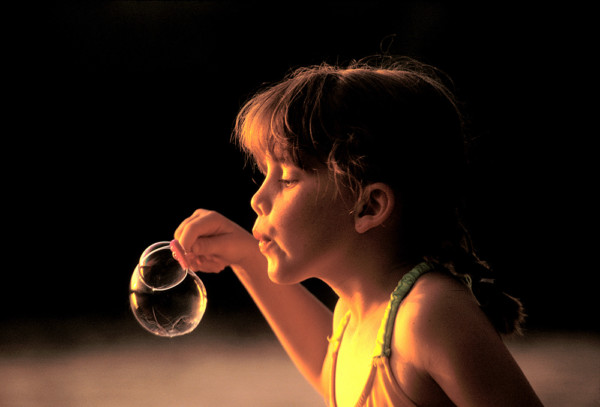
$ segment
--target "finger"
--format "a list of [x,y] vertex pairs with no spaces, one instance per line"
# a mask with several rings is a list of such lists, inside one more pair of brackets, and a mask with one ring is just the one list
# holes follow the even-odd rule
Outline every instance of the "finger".
[[197,218],[205,215],[207,211],[206,211],[202,209],[197,209],[193,214],[181,222],[181,223],[177,228],[174,235],[175,239],[179,240],[179,238],[184,231],[188,224],[196,220]]
[[214,273],[218,273],[227,267],[227,264],[218,258],[214,257],[200,256],[195,258],[191,267],[191,270],[195,272]]
[[[176,238],[186,252],[192,252],[192,247],[197,239],[201,237],[207,237],[221,234],[223,219],[214,212],[208,211],[196,211],[195,216],[190,219],[181,226],[180,232],[176,234]],[[197,253],[199,254],[203,254],[207,252]]]
[[192,256],[214,257],[218,257],[227,253],[229,244],[231,246],[230,237],[226,234],[217,234],[219,235],[200,236],[191,245],[189,252]]
[[172,240],[170,243],[170,248],[173,254],[173,257],[180,263],[181,267],[185,269],[189,269],[190,267],[190,262],[184,250],[181,246],[177,240]]

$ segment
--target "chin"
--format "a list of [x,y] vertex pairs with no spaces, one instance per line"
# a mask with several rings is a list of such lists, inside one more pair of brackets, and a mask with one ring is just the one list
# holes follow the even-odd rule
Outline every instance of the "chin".
[[274,283],[282,285],[288,285],[297,284],[307,279],[300,276],[300,273],[295,272],[288,268],[282,266],[273,262],[269,258],[268,265],[268,275],[270,280]]

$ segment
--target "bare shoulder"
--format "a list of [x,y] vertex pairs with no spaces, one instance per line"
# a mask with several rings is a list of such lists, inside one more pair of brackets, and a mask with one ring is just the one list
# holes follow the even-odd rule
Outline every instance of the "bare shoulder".
[[[437,272],[432,272],[424,275],[417,281],[411,291],[402,302],[397,316],[394,335],[395,339],[394,345],[404,348],[410,345],[412,349],[420,349],[427,348],[431,350],[438,347],[452,346],[451,342],[464,343],[475,338],[480,338],[482,334],[497,336],[494,329],[481,309],[470,289],[464,284],[451,276]],[[431,356],[431,352],[419,352],[412,355],[418,359],[413,362],[425,366],[432,361],[422,359]]]
[[420,277],[407,297],[404,302],[409,303],[415,301],[417,296],[421,301],[425,301],[429,305],[434,305],[438,304],[449,305],[458,299],[476,304],[475,299],[470,290],[466,285],[450,275],[440,272],[429,272]]
[[[425,378],[425,386],[416,394],[425,397],[432,391],[440,390],[457,405],[522,406],[536,406],[540,404],[531,387],[497,332],[481,309],[470,289],[455,278],[441,273],[433,272],[420,277],[401,305],[396,320],[392,345],[392,354],[396,352],[402,355],[400,362],[411,367],[416,376]],[[397,371],[404,367],[392,366]]]

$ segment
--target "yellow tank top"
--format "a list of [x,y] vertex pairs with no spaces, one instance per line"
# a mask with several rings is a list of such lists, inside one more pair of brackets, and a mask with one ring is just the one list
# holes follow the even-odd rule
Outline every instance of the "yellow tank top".
[[[415,406],[398,385],[393,375],[389,361],[391,350],[391,340],[397,312],[401,302],[421,275],[432,269],[428,263],[420,263],[402,277],[392,295],[383,317],[377,336],[370,373],[356,406],[361,407],[410,406]],[[331,369],[329,399],[328,407],[337,407],[335,396],[335,384],[337,357],[342,338],[350,318],[350,311],[342,319],[336,329],[330,341],[332,360]]]

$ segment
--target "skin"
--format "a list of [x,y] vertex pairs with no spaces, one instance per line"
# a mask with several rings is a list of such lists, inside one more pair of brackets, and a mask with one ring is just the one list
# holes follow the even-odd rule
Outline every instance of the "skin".
[[[297,368],[324,398],[328,399],[331,366],[327,338],[346,312],[352,314],[339,350],[335,395],[338,406],[354,406],[368,376],[375,338],[391,293],[401,276],[413,266],[404,259],[397,231],[402,217],[393,192],[386,184],[377,183],[368,186],[356,202],[347,191],[338,190],[326,170],[307,172],[288,164],[267,158],[265,180],[250,203],[257,216],[252,235],[218,213],[200,209],[180,225],[175,234],[187,254],[186,258],[196,271],[217,272],[230,265],[253,298]],[[521,371],[467,288],[446,275],[431,271],[419,279],[399,309],[392,339],[391,367],[399,386],[417,405],[502,406],[535,406],[541,404]],[[322,279],[340,296],[334,314],[299,283],[310,277]]]
[[323,173],[308,173],[292,165],[268,160],[265,181],[251,200],[251,206],[258,216],[253,229],[253,235],[259,242],[259,248],[268,260],[268,272],[272,281],[282,284],[297,283],[330,268],[335,268],[339,257],[345,255],[348,232],[354,229],[353,219],[350,213],[350,208],[339,195]]

